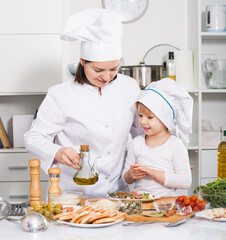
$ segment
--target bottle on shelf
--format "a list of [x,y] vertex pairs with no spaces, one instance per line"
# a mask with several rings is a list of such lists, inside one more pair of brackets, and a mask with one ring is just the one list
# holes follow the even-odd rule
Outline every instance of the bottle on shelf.
[[174,57],[174,52],[169,52],[169,54],[167,62],[167,77],[173,79],[175,82],[176,80],[176,63]]
[[79,169],[76,172],[73,177],[73,180],[76,184],[81,185],[91,185],[95,184],[98,180],[98,175],[94,170],[93,165],[91,168],[90,161],[90,154],[89,145],[81,145],[80,154],[80,160],[81,164]]
[[221,143],[219,144],[218,149],[218,177],[222,178],[226,178],[226,130],[224,130],[223,133],[223,139]]

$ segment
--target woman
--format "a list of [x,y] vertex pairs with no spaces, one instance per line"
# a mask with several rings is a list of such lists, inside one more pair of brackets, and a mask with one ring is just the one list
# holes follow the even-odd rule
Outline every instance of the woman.
[[[120,190],[125,191],[127,187],[121,177],[128,137],[129,132],[134,137],[141,133],[134,103],[140,92],[140,88],[135,80],[129,77],[117,73],[120,62],[121,54],[121,46],[122,26],[120,21],[111,11],[104,9],[88,9],[73,15],[69,18],[61,37],[64,40],[70,41],[81,40],[80,61],[75,77],[61,84],[51,87],[48,92],[46,97],[40,107],[36,118],[33,122],[31,129],[25,135],[25,144],[28,151],[32,156],[40,159],[42,168],[46,172],[57,163],[61,169],[60,186],[62,190],[72,190],[82,191],[86,197],[106,197],[108,192],[114,192]],[[99,174],[99,181],[94,185],[84,186],[76,185],[73,181],[73,175],[80,164],[79,157],[79,150],[81,144],[86,144],[90,146],[91,161],[95,161],[96,168]]]

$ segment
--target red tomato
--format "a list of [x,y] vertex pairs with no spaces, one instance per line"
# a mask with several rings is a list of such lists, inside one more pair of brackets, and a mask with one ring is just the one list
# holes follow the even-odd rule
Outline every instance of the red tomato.
[[188,206],[189,205],[191,201],[190,198],[186,198],[184,201],[185,205]]
[[196,201],[196,205],[197,204],[202,201],[199,199],[197,199]]
[[179,196],[176,200],[177,203],[183,203],[184,201],[184,200],[183,196]]
[[197,200],[197,196],[196,195],[192,195],[190,199],[192,199],[190,200],[195,202]]
[[204,210],[205,208],[205,202],[201,201],[197,203],[197,206],[199,210]]
[[196,206],[196,202],[195,201],[191,201],[190,205],[193,209],[194,206]]
[[192,208],[193,212],[198,212],[199,210],[200,209],[196,206],[195,206]]

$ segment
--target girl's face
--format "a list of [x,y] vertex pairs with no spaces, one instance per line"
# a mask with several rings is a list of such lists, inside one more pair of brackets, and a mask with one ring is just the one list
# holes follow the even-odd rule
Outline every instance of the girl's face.
[[155,136],[163,134],[168,133],[168,129],[149,109],[142,104],[140,103],[138,103],[137,108],[137,110],[139,118],[139,122],[141,126],[144,130],[146,135],[149,136]]
[[109,61],[103,62],[85,62],[85,60],[81,59],[80,60],[81,65],[83,65],[85,74],[87,78],[91,84],[97,87],[104,87],[112,80],[113,80],[116,75],[117,74],[120,61],[120,60]]

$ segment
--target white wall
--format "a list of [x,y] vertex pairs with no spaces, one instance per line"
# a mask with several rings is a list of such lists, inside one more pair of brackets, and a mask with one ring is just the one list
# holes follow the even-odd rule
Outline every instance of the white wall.
[[[132,23],[123,23],[124,32],[122,44],[124,65],[136,65],[142,60],[146,52],[155,45],[162,44],[170,44],[181,49],[187,49],[188,44],[187,39],[187,13],[188,15],[187,6],[187,0],[149,0],[148,8],[143,17]],[[86,8],[90,8],[94,7],[101,8],[102,4],[101,0],[85,0],[79,1],[65,0],[64,4],[63,25],[64,25],[67,17],[75,12]],[[63,81],[68,77],[65,73],[67,67],[67,63],[72,62],[78,62],[79,58],[79,42],[68,43],[70,42],[63,42]]]
[[[0,34],[3,34],[2,38],[11,38],[15,39],[15,45],[8,46],[8,49],[4,47],[1,53],[2,64],[6,64],[5,59],[12,60],[14,55],[20,55],[17,50],[18,46],[16,42],[16,38],[21,37],[28,39],[30,34],[35,38],[43,37],[44,38],[53,36],[58,37],[64,26],[68,17],[77,11],[88,8],[103,8],[102,0],[19,0],[0,0]],[[148,8],[143,17],[136,21],[131,23],[123,23],[124,33],[122,42],[123,52],[123,65],[136,65],[142,60],[146,52],[155,45],[162,44],[170,44],[182,49],[187,49],[188,45],[188,3],[195,0],[149,0]],[[54,66],[59,69],[62,62],[62,71],[63,81],[67,79],[69,75],[67,68],[68,63],[75,63],[79,62],[80,42],[65,42],[58,40],[55,45],[62,49],[55,49],[55,53],[53,57],[59,61]],[[9,72],[14,64],[18,69],[18,64],[13,59],[13,63],[4,66],[5,72]],[[39,64],[41,64],[35,60],[29,59],[29,63],[35,68]],[[34,48],[38,55],[42,55],[38,48],[43,48],[37,44]],[[23,46],[24,56],[32,50]],[[47,75],[46,81],[50,78],[56,77],[52,73]],[[2,80],[6,78],[8,74],[0,75]],[[11,78],[13,82],[13,77],[17,78],[17,72]],[[50,51],[45,54],[53,54]],[[28,65],[25,63],[23,68]],[[12,50],[9,55],[9,49]],[[48,41],[51,46],[53,45]]]

